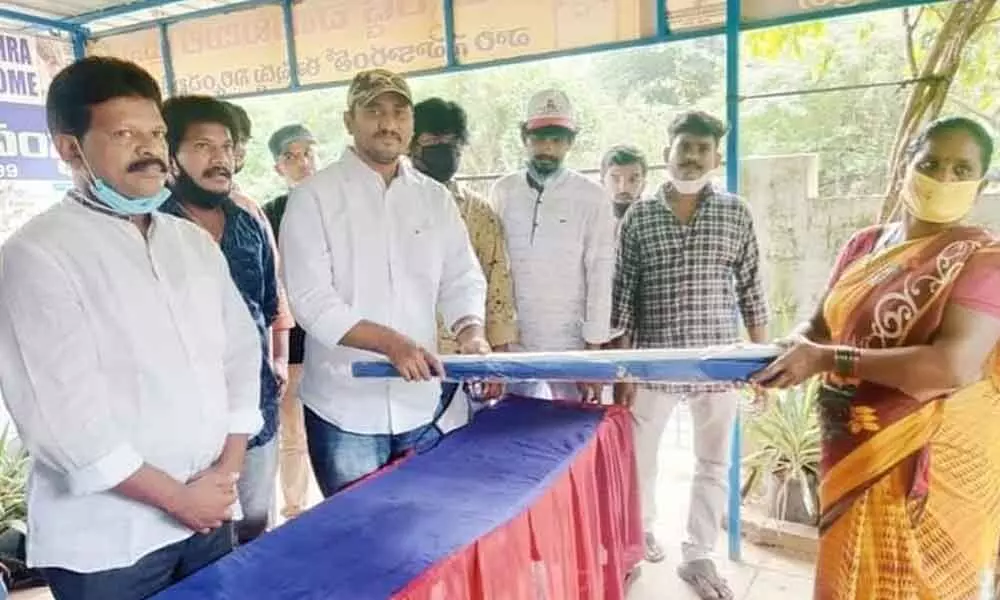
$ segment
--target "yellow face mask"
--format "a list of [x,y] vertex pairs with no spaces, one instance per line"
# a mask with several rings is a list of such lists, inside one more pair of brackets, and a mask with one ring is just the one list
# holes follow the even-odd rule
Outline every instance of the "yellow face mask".
[[921,173],[914,168],[910,168],[904,181],[901,192],[901,200],[906,209],[913,217],[929,223],[944,224],[956,222],[967,216],[972,209],[979,192],[981,184],[981,180],[946,182],[942,182]]

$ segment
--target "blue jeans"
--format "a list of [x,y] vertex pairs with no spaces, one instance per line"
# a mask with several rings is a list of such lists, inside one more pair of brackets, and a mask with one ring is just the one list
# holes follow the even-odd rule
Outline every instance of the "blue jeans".
[[80,573],[58,568],[45,568],[41,570],[49,585],[55,600],[141,600],[152,596],[228,554],[234,548],[234,529],[230,522],[206,535],[197,534],[148,554],[129,567],[90,573]]
[[423,426],[408,432],[397,434],[362,434],[349,432],[332,425],[305,406],[304,416],[309,456],[318,485],[324,498],[329,497],[346,486],[378,470],[393,459],[401,456],[410,450],[420,451],[433,446],[443,436],[436,425]]

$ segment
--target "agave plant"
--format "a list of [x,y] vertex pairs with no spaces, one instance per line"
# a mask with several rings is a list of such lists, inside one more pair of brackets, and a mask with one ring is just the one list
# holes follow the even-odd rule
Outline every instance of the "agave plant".
[[26,499],[25,495],[27,478],[29,469],[29,458],[27,452],[17,442],[8,424],[0,432],[0,532],[10,529],[14,529],[26,533]]
[[770,478],[770,483],[778,486],[775,500],[778,507],[778,519],[784,519],[788,509],[789,496],[793,487],[799,490],[802,504],[811,519],[815,520],[817,513],[817,485],[820,456],[821,436],[816,406],[816,400],[820,380],[816,379],[792,389],[779,391],[763,410],[746,421],[747,438],[752,452],[743,459],[744,471],[747,475],[742,492],[744,498],[753,489]]

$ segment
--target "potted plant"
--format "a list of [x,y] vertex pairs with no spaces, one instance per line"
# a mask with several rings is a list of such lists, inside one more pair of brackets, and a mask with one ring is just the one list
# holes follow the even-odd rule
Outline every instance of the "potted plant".
[[819,379],[815,379],[798,387],[777,392],[765,408],[747,420],[745,428],[750,452],[742,461],[746,478],[741,492],[744,500],[752,490],[763,488],[768,517],[815,526],[818,522],[818,476],[820,456],[821,435],[816,406]]
[[26,519],[26,488],[29,469],[29,458],[27,452],[20,443],[11,427],[7,425],[0,429],[0,573],[3,583],[11,590],[21,589],[45,584],[39,573],[27,567],[25,563],[25,539],[27,534]]
[[26,487],[29,468],[29,460],[27,452],[12,433],[9,424],[0,431],[0,535],[10,529],[26,535]]

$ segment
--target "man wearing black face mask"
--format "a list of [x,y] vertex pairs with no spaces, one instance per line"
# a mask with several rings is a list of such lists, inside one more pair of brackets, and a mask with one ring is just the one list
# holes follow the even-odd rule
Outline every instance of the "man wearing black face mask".
[[234,140],[239,129],[231,111],[220,101],[205,96],[178,96],[164,102],[163,113],[168,129],[167,135],[173,179],[170,198],[163,204],[161,210],[190,221],[207,231],[220,246],[229,266],[230,273],[256,325],[262,348],[260,372],[261,386],[260,405],[264,426],[258,435],[250,439],[238,488],[243,517],[236,525],[239,543],[245,543],[264,533],[270,521],[270,510],[274,500],[277,457],[276,433],[279,389],[271,359],[270,328],[279,314],[279,298],[274,256],[266,230],[260,220],[234,203],[231,197],[234,166]]
[[[528,157],[526,168],[502,177],[491,191],[491,202],[501,217],[510,254],[521,343],[521,349],[528,351],[565,351],[601,348],[610,339],[611,290],[614,262],[614,219],[611,206],[602,187],[585,176],[561,165],[573,144],[578,128],[569,99],[562,91],[550,89],[536,93],[528,103],[526,118],[520,129]],[[554,382],[544,387],[535,385],[515,386],[518,393],[568,400],[599,401],[603,392],[601,384]]]
[[[466,112],[458,105],[439,98],[430,98],[414,106],[414,134],[410,152],[411,161],[418,170],[446,186],[454,197],[466,226],[474,250],[482,268],[488,284],[486,308],[486,337],[494,351],[506,351],[517,339],[513,294],[507,250],[499,217],[484,199],[452,179],[459,168],[462,152],[468,138]],[[439,351],[443,354],[454,354],[458,351],[457,343],[439,318]]]

